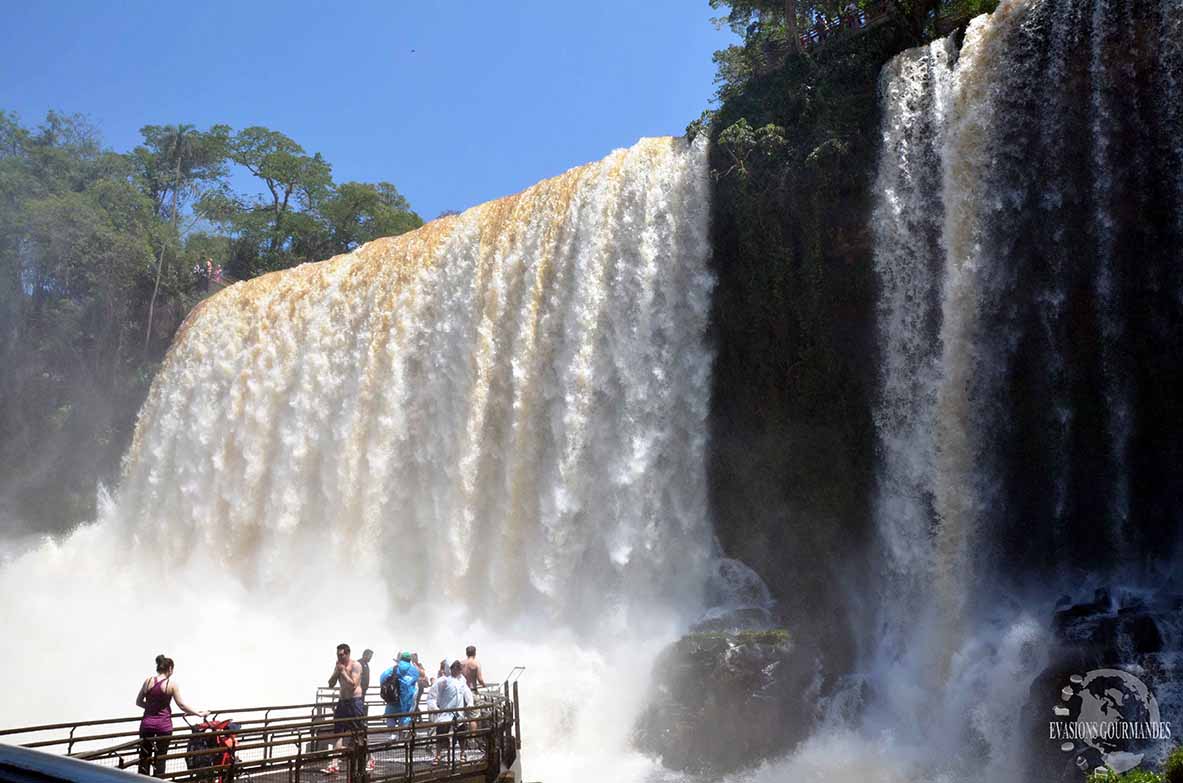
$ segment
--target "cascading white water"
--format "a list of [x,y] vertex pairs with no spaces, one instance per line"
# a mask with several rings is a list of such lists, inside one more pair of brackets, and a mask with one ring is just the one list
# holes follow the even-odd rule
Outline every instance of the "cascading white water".
[[[956,46],[951,39],[942,39],[927,47],[906,52],[889,63],[880,77],[880,90],[886,109],[882,124],[882,149],[876,183],[875,262],[879,281],[879,343],[882,347],[881,390],[874,417],[882,456],[875,500],[883,553],[881,578],[890,581],[900,599],[884,609],[905,616],[921,609],[934,565],[928,533],[933,512],[937,449],[935,410],[941,380],[939,363],[940,297],[939,276],[933,267],[940,262],[944,209],[939,194],[944,125],[951,95]],[[904,623],[889,617],[880,620],[880,627],[898,631]],[[904,639],[877,640],[900,646]]]
[[1109,475],[1114,487],[1108,511],[1115,541],[1126,541],[1125,528],[1129,520],[1128,454],[1130,437],[1132,400],[1120,361],[1123,321],[1113,314],[1121,312],[1122,298],[1118,282],[1119,273],[1114,213],[1117,206],[1112,175],[1117,157],[1125,154],[1114,145],[1116,117],[1115,96],[1125,88],[1120,79],[1113,79],[1107,68],[1108,52],[1120,43],[1120,32],[1132,26],[1126,3],[1099,0],[1093,4],[1090,56],[1090,81],[1092,92],[1093,165],[1097,174],[1093,184],[1094,218],[1098,238],[1096,260],[1096,285],[1102,322],[1100,351],[1107,370],[1104,375],[1107,404],[1107,423],[1114,468]]
[[236,285],[200,305],[181,329],[141,414],[119,493],[96,524],[0,567],[0,625],[22,640],[0,649],[5,669],[69,679],[84,663],[87,683],[57,702],[23,675],[0,709],[0,724],[18,724],[132,713],[132,691],[158,651],[173,655],[190,701],[204,705],[301,698],[328,674],[337,641],[376,649],[380,660],[408,647],[432,661],[457,656],[474,641],[492,677],[524,663],[525,760],[532,778],[575,779],[588,753],[607,776],[634,777],[653,763],[624,750],[651,658],[701,605],[712,554],[703,472],[711,354],[704,340],[713,278],[707,267],[709,198],[705,141],[651,139],[521,192],[339,257]]
[[995,168],[1014,140],[1001,131],[1003,98],[1016,87],[1007,52],[1031,2],[1004,0],[996,13],[973,20],[960,47],[951,38],[899,55],[881,76],[882,140],[873,227],[879,294],[880,395],[875,411],[879,464],[875,493],[881,611],[860,641],[861,669],[832,699],[820,730],[787,758],[742,777],[749,781],[953,782],[1021,779],[1026,740],[1016,719],[1028,697],[1030,684],[1047,663],[1049,633],[1035,617],[1004,602],[992,618],[973,616],[973,593],[980,585],[987,514],[1000,494],[997,470],[982,446],[996,414],[987,402],[1003,385],[1015,329],[990,309],[1015,283],[1006,245],[984,242],[985,225],[1021,205]]
[[[995,12],[972,21],[959,50],[953,39],[906,52],[885,67],[881,80],[882,144],[873,221],[879,306],[880,387],[875,412],[878,463],[875,502],[878,615],[860,637],[860,670],[829,699],[823,727],[787,758],[744,777],[756,781],[1020,781],[1073,760],[1039,734],[1051,712],[1032,685],[1052,662],[1057,640],[1049,622],[1057,596],[1114,573],[1139,576],[1145,530],[1163,524],[1157,492],[1171,493],[1152,467],[1178,458],[1144,433],[1159,426],[1155,382],[1133,373],[1132,353],[1153,340],[1149,355],[1177,357],[1178,245],[1172,242],[1183,212],[1173,163],[1180,159],[1180,43],[1183,5],[1173,0],[1143,4],[1096,0],[1003,0]],[[1053,759],[1031,763],[1046,750]]]

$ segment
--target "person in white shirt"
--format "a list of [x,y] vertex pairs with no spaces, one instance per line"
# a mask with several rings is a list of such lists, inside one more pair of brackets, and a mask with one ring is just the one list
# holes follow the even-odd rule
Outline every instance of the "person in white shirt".
[[461,746],[460,763],[465,761],[463,750],[463,736],[466,732],[466,715],[463,709],[474,706],[474,696],[464,677],[462,661],[453,660],[449,668],[449,676],[438,678],[428,691],[428,697],[433,699],[437,709],[442,711],[435,715],[437,742],[437,747],[433,765],[439,765],[442,755],[448,748],[448,734],[452,734],[452,742]]

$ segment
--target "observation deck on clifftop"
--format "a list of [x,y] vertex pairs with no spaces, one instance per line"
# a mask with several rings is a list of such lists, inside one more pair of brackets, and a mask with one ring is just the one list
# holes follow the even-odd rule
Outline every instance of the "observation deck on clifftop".
[[[367,717],[356,719],[349,731],[339,731],[332,714],[337,692],[322,688],[313,703],[218,709],[204,719],[174,713],[174,729],[163,755],[147,755],[147,763],[164,763],[164,781],[224,783],[400,783],[404,781],[479,781],[508,783],[521,780],[521,738],[518,682],[510,681],[477,689],[475,706],[453,710],[422,710],[395,716],[384,715],[385,702],[366,699]],[[55,780],[106,783],[134,771],[141,762],[140,716],[0,729],[0,772],[13,771],[17,779],[50,783]],[[463,740],[437,739],[437,727],[459,730]],[[387,726],[387,718],[407,718],[407,725],[393,730]],[[197,728],[221,721],[232,721],[232,726],[223,730]],[[462,719],[441,721],[440,714],[463,713]],[[5,749],[6,744],[43,753]]]

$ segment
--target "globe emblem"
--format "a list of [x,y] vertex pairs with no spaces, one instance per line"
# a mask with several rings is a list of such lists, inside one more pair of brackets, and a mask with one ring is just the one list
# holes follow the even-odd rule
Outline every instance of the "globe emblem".
[[1054,707],[1054,713],[1062,722],[1075,724],[1074,741],[1064,741],[1061,746],[1061,751],[1077,754],[1076,765],[1083,770],[1106,768],[1122,773],[1139,766],[1154,740],[1143,738],[1129,738],[1132,732],[1124,731],[1122,724],[1156,724],[1160,722],[1159,705],[1149,688],[1137,677],[1125,671],[1114,669],[1096,669],[1081,675],[1072,675],[1061,691],[1061,704]]

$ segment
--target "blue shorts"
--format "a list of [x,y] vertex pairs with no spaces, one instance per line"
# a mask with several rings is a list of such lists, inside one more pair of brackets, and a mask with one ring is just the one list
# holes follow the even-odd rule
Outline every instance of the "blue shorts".
[[334,709],[334,729],[335,733],[344,733],[365,730],[365,721],[357,718],[364,718],[366,713],[362,697],[351,699],[338,701]]

